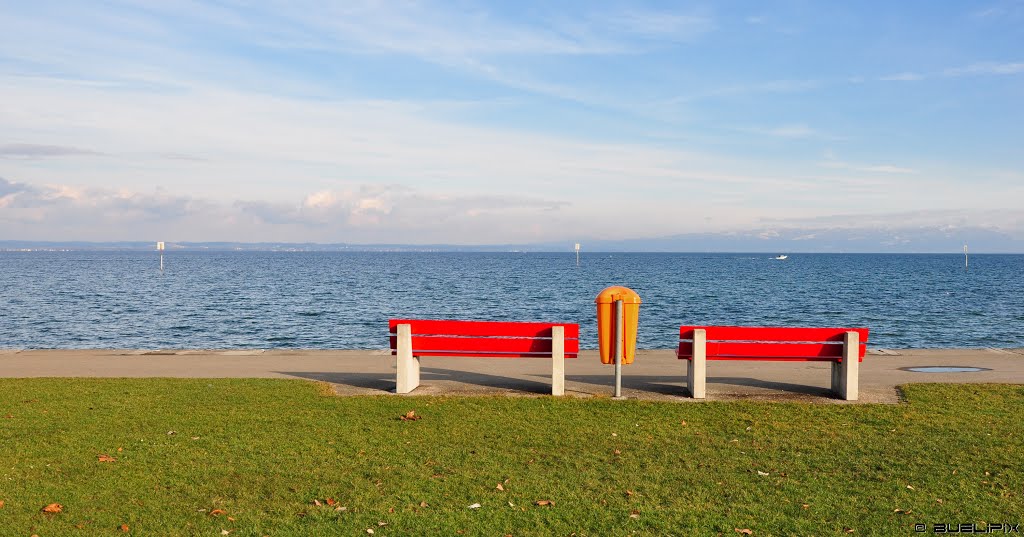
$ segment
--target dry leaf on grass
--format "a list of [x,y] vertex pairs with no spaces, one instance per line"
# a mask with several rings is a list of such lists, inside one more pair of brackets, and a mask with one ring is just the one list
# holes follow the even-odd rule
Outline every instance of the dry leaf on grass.
[[905,487],[910,490],[915,490],[914,486],[908,485]]
[[112,462],[116,461],[116,458],[106,454],[99,454],[97,456],[98,458],[98,462]]
[[540,506],[554,506],[555,504],[556,503],[550,500],[538,500],[534,502],[534,504]]
[[496,490],[500,491],[504,491],[505,490],[502,484],[500,483],[496,485]]
[[326,497],[325,502],[328,506],[335,506],[338,502],[332,498],[327,498]]
[[467,507],[470,509],[477,509],[482,507],[481,504],[477,503],[475,503]]
[[913,510],[907,510],[896,508],[893,512],[897,514],[911,514]]
[[379,521],[378,524],[378,526],[382,527],[387,525],[387,522],[383,521]]
[[419,505],[421,508],[425,508],[429,506],[427,502],[423,501],[421,501]]
[[630,513],[629,517],[633,519],[639,519],[640,515],[640,513],[638,510],[634,510]]
[[757,474],[760,476],[768,476],[771,475],[767,472],[763,472],[759,470],[758,469]]
[[129,533],[130,529],[128,525],[126,524],[121,524],[119,528],[121,532],[125,533]]
[[63,506],[58,503],[51,503],[42,508],[42,513],[52,514],[61,513],[63,510]]
[[371,528],[367,528],[366,531],[369,534],[373,534],[375,533],[373,529]]
[[312,503],[313,503],[314,506],[321,506],[323,505],[321,501],[317,499],[314,499]]
[[738,533],[745,535],[751,535],[753,534],[752,530],[751,530],[747,528],[739,529],[741,528],[734,528],[734,530]]
[[3,508],[4,506],[4,501],[0,500],[0,508]]
[[850,528],[844,528],[843,531],[850,534],[854,533],[854,529]]
[[402,421],[413,421],[421,419],[422,416],[416,415],[414,410],[411,410],[398,418]]
[[123,448],[122,447],[118,447],[117,450],[117,452],[122,452],[123,450]]
[[809,509],[809,504],[802,504],[802,508],[805,509]]
[[226,514],[226,511],[222,509],[214,509],[209,512],[209,516],[213,516],[214,517]]

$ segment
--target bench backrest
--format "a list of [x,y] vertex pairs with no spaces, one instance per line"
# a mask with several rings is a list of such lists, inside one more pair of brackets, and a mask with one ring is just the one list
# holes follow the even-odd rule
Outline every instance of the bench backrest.
[[525,357],[552,358],[552,327],[564,326],[564,358],[576,358],[579,350],[579,325],[567,323],[544,323],[444,320],[413,320],[391,319],[389,325],[391,354],[397,353],[397,325],[402,324],[411,324],[413,356],[454,356],[516,358]]
[[851,331],[859,333],[858,357],[863,362],[869,330],[865,328],[804,328],[713,326],[681,326],[679,347],[677,353],[678,359],[692,358],[694,329],[704,329],[706,333],[706,359],[711,360],[734,360],[755,359],[790,361],[836,361],[842,358],[845,332]]

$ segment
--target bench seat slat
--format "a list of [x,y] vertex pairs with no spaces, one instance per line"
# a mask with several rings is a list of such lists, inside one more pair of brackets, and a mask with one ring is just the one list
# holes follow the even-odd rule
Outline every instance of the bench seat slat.
[[[822,360],[834,361],[843,357],[843,345],[830,343],[775,343],[747,342],[714,342],[708,341],[706,345],[706,359],[711,360],[738,360],[755,358],[798,361],[803,360],[809,361]],[[681,341],[677,353],[679,358],[686,359],[692,357],[693,349],[693,342]],[[859,344],[859,356],[862,362],[866,351],[866,344]]]
[[791,342],[795,341],[814,342],[833,342],[842,343],[845,333],[849,331],[859,332],[861,342],[868,341],[868,328],[862,328],[769,327],[725,326],[680,326],[680,339],[692,339],[694,328],[705,329],[708,342],[717,340],[726,341]]
[[[546,353],[499,353],[477,352],[453,351],[414,351],[413,354],[418,357],[428,357],[432,356],[445,357],[460,357],[483,358],[546,358],[550,359],[552,357],[550,352]],[[577,353],[570,353],[566,352],[564,358],[569,359],[578,357]],[[392,351],[392,355],[395,355],[397,351]]]
[[503,336],[518,337],[542,337],[551,338],[551,326],[564,326],[566,340],[579,338],[579,328],[577,324],[488,321],[438,320],[414,320],[392,319],[389,322],[389,331],[394,334],[398,324],[410,324],[413,335]]
[[[413,354],[421,356],[435,353],[450,353],[454,352],[466,355],[493,353],[494,354],[505,354],[512,353],[541,356],[550,356],[552,352],[552,342],[551,338],[466,337],[423,336],[413,334],[412,339]],[[565,354],[574,354],[578,352],[580,342],[576,339],[566,339],[564,345]],[[391,336],[391,348],[397,348],[397,336]]]

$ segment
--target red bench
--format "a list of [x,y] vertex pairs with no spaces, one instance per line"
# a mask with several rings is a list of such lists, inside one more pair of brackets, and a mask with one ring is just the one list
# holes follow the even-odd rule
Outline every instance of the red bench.
[[389,325],[391,354],[397,356],[397,379],[396,393],[408,393],[420,385],[420,357],[432,356],[504,358],[552,358],[552,395],[564,395],[564,358],[576,358],[579,350],[579,324],[553,323],[429,320],[411,320],[391,319]]
[[858,396],[858,365],[865,355],[869,329],[865,328],[797,328],[710,326],[681,326],[677,358],[687,360],[688,367],[687,378],[692,397],[700,399],[705,398],[706,360],[829,361],[832,365],[831,390],[845,400],[856,400]]

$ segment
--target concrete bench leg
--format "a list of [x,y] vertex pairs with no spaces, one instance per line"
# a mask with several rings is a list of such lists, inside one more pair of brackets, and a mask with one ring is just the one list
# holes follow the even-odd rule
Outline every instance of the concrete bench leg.
[[687,374],[688,384],[691,394],[694,399],[704,399],[706,395],[706,330],[702,329],[695,329],[693,339],[693,352],[691,360],[688,361],[688,370]]
[[397,364],[396,393],[401,394],[409,393],[420,385],[420,358],[413,356],[411,337],[411,325],[407,324],[399,324],[397,327]]
[[840,396],[845,400],[853,401],[858,400],[859,390],[859,333],[850,331],[846,333],[844,337],[844,353],[843,360],[841,364],[840,385]]
[[553,326],[552,331],[552,396],[563,396],[565,391],[565,358],[564,347],[565,339],[563,326]]
[[831,361],[831,379],[830,388],[833,393],[838,396],[841,396],[841,364],[837,361]]

